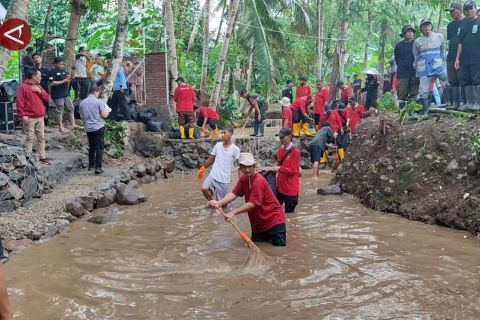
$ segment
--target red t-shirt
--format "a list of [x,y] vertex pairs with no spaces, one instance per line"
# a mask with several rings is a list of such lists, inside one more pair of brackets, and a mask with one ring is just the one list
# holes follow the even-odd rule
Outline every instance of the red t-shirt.
[[255,204],[255,208],[248,212],[252,233],[257,233],[265,231],[279,224],[285,223],[285,213],[264,177],[260,173],[256,173],[251,177],[241,176],[232,192],[239,197],[245,197],[245,201]]
[[296,90],[296,99],[301,98],[299,97],[310,96],[311,94],[311,87],[307,85],[303,85],[305,86],[298,86]]
[[361,118],[364,118],[366,112],[365,107],[365,106],[361,104],[357,104],[355,108],[355,110]]
[[287,150],[281,146],[277,149],[277,165],[280,165],[280,161],[284,159],[281,165],[280,169],[277,176],[277,191],[284,195],[291,196],[298,196],[299,192],[299,175],[300,157],[300,153],[299,149],[294,146],[291,147],[295,148],[287,156],[286,155],[289,150]]
[[285,120],[287,120],[288,124],[287,125],[288,128],[293,129],[293,115],[292,108],[290,107],[285,107],[282,114],[282,127],[284,127]]
[[308,96],[305,96],[298,98],[294,101],[292,105],[292,109],[298,111],[302,113],[300,114],[306,114],[307,112],[306,107],[307,109],[307,102]]
[[318,91],[315,97],[314,104],[314,112],[315,114],[324,115],[325,112],[324,109],[325,104],[328,102],[329,98],[329,87],[323,87],[322,89]]
[[196,99],[196,96],[194,90],[189,86],[185,84],[180,84],[175,90],[174,96],[174,100],[176,103],[176,112],[194,112],[194,108],[193,105]]
[[201,106],[199,109],[200,114],[200,118],[205,119],[211,119],[218,120],[220,119],[220,115],[214,110],[211,108],[205,106]]
[[339,111],[335,109],[336,110],[332,110],[330,116],[328,120],[330,124],[331,129],[335,132],[340,132],[343,127],[343,124],[342,117],[339,113]]
[[348,98],[353,96],[353,92],[351,87],[347,86],[341,91],[341,100],[344,101],[348,101]]
[[349,124],[350,130],[353,134],[354,133],[356,128],[361,121],[361,119],[360,117],[351,105],[349,104],[346,109],[345,111],[345,115],[348,120],[349,118]]

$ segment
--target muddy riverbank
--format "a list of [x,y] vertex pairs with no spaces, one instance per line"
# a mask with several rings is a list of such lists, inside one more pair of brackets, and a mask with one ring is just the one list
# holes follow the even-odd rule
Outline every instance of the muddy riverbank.
[[[148,202],[132,207],[119,206],[118,223],[95,225],[81,220],[67,227],[68,231],[45,243],[35,245],[14,256],[6,266],[7,281],[16,319],[134,319],[138,320],[175,319],[353,319],[477,319],[479,312],[480,268],[477,258],[480,254],[478,243],[465,237],[463,232],[410,221],[391,214],[381,214],[367,209],[350,196],[318,196],[316,189],[329,183],[331,175],[324,172],[319,180],[302,177],[301,201],[296,213],[287,217],[288,243],[284,249],[260,244],[261,249],[276,262],[271,268],[263,271],[238,270],[249,252],[235,231],[217,214],[204,207],[205,201],[199,191],[200,183],[192,176],[179,176],[144,186],[141,190],[148,196]],[[244,215],[237,218],[241,228],[249,231],[249,223]]]

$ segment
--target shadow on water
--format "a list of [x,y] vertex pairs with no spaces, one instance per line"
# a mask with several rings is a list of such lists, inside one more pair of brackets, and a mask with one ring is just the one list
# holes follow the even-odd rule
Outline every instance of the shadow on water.
[[[93,225],[83,221],[73,224],[67,232],[50,241],[33,247],[12,258],[6,267],[8,285],[16,319],[266,319],[477,319],[480,312],[480,246],[478,241],[464,238],[465,233],[409,221],[393,215],[383,215],[366,209],[349,196],[323,197],[316,195],[315,189],[329,180],[327,175],[315,182],[308,177],[302,178],[301,202],[296,214],[287,216],[288,244],[285,249],[263,244],[258,245],[273,264],[264,268],[242,268],[250,250],[222,216],[207,208],[199,190],[200,184],[188,175],[144,187],[149,202],[133,207],[121,207],[120,222],[112,225]],[[248,218],[244,215],[236,219],[242,230],[249,230]]]

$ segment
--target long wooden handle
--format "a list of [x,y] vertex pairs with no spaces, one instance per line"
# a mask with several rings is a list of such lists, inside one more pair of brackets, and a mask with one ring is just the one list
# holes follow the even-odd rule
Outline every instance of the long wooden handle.
[[[240,229],[236,223],[231,220],[226,221],[229,222],[240,235],[241,238],[248,244],[250,244],[252,241],[248,235]],[[220,213],[225,217],[227,217],[221,208],[216,208],[216,210]]]

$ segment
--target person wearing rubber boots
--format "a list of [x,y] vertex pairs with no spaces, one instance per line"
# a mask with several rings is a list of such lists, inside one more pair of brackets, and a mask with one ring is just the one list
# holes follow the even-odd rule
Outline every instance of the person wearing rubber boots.
[[313,96],[305,96],[298,98],[294,101],[292,105],[293,115],[293,137],[299,137],[301,128],[303,128],[303,132],[305,136],[310,137],[314,135],[309,128],[309,122],[313,120],[308,116],[308,110],[313,102]]
[[329,86],[323,86],[322,80],[317,80],[317,91],[316,95],[314,99],[314,122],[316,127],[316,131],[320,129],[320,123],[325,121],[329,118],[325,110],[325,106],[329,100]]
[[458,48],[455,64],[455,68],[461,71],[461,83],[465,91],[465,97],[466,103],[460,110],[465,111],[480,112],[480,19],[476,14],[476,3],[473,1],[466,1],[463,6],[463,10],[467,20],[460,31],[460,42]]
[[295,100],[296,99],[306,96],[311,96],[311,88],[308,84],[307,86],[307,78],[305,77],[300,77],[299,80],[300,83],[298,87],[297,85],[296,92]]
[[448,84],[448,80],[446,66],[445,57],[444,36],[440,33],[433,32],[433,26],[431,20],[427,19],[423,19],[420,23],[420,28],[423,35],[416,39],[413,46],[414,60],[414,66],[416,70],[416,76],[420,78],[419,97],[420,101],[423,106],[422,113],[424,116],[428,115],[431,104],[430,97],[430,88],[432,81],[438,78]]
[[254,133],[249,136],[256,137],[264,137],[264,130],[266,115],[268,108],[268,104],[265,98],[258,95],[254,93],[248,93],[246,89],[244,89],[240,92],[240,96],[248,102],[250,106],[249,110],[247,114],[247,119],[251,114],[253,110],[254,114],[254,118],[253,123],[254,129]]
[[311,163],[312,163],[313,175],[314,180],[319,176],[320,163],[327,164],[328,160],[327,145],[330,143],[334,143],[337,136],[337,132],[333,131],[331,127],[329,121],[321,123],[321,128],[316,134],[311,143],[309,147]]
[[450,101],[452,109],[456,110],[461,108],[461,75],[460,70],[455,69],[455,63],[458,47],[460,40],[460,31],[466,21],[466,20],[463,14],[463,8],[461,4],[457,3],[451,3],[448,9],[453,20],[447,25],[447,39],[449,43],[447,58],[447,72],[450,85]]
[[202,103],[201,107],[196,106],[195,108],[198,115],[197,120],[197,126],[201,127],[202,133],[203,138],[210,138],[210,132],[206,126],[208,124],[213,131],[214,138],[220,138],[220,133],[218,127],[218,123],[220,116],[216,111],[206,105],[206,103]]
[[394,56],[397,66],[397,70],[396,77],[397,75],[398,88],[397,92],[399,101],[415,101],[417,98],[419,87],[419,79],[415,76],[413,48],[415,30],[411,25],[407,25],[402,28],[401,38],[402,36],[403,41],[397,43],[394,50]]
[[190,139],[194,139],[195,125],[195,120],[196,118],[194,108],[194,103],[196,100],[196,96],[194,91],[192,87],[186,84],[183,76],[176,79],[178,86],[175,90],[174,96],[173,98],[176,103],[176,111],[178,115],[179,127],[181,139],[186,139],[186,134],[185,129],[188,128],[188,135]]

